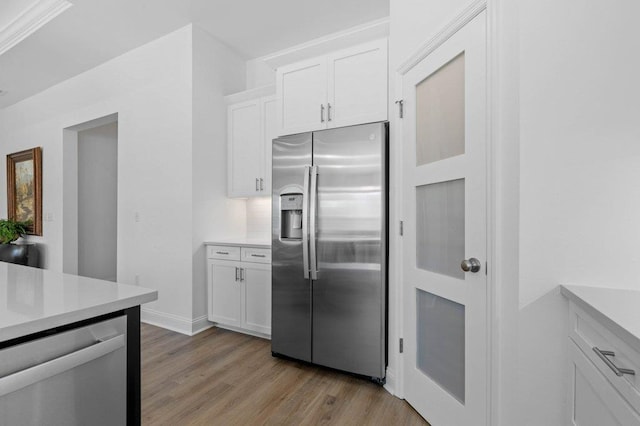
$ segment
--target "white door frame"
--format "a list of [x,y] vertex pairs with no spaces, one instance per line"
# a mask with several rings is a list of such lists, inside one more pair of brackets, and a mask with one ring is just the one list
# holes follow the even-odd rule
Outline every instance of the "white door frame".
[[[394,90],[397,97],[401,96],[403,88],[403,76],[412,68],[483,11],[488,9],[487,2],[492,2],[487,14],[487,198],[487,261],[488,265],[487,286],[487,347],[489,351],[487,370],[487,389],[488,395],[487,424],[500,424],[504,422],[505,389],[501,389],[501,384],[512,381],[505,377],[503,358],[507,339],[511,338],[518,327],[514,323],[517,319],[509,308],[514,303],[513,294],[517,306],[517,281],[506,284],[506,279],[517,274],[517,265],[498,265],[496,259],[506,259],[505,253],[510,247],[497,247],[506,239],[502,233],[508,231],[510,227],[497,222],[497,216],[512,218],[517,211],[505,210],[503,197],[514,189],[501,189],[500,185],[508,176],[496,173],[507,156],[504,135],[498,135],[499,127],[498,118],[505,114],[496,91],[499,84],[497,80],[498,55],[495,49],[498,40],[497,7],[492,7],[503,0],[476,0],[419,49],[395,70]],[[393,316],[389,319],[395,323],[394,329],[396,337],[403,337],[403,300],[402,241],[396,230],[397,221],[390,226],[396,256],[392,265],[395,270],[391,277],[395,284],[395,300]],[[399,189],[394,198],[394,207],[398,210],[394,218],[401,221],[404,216],[402,190],[403,186],[402,171],[402,151],[403,131],[399,119],[394,119],[396,124],[392,127],[394,163],[392,177],[395,181],[394,189]],[[389,341],[390,357],[395,360],[391,390],[397,397],[404,398],[404,357],[398,352],[398,341]],[[510,291],[508,297],[502,297],[502,291],[507,285],[516,286],[515,290]],[[508,174],[518,174],[519,166],[515,165]],[[508,239],[517,246],[517,237]],[[396,118],[397,109],[389,109]],[[511,376],[517,371],[510,371]]]
[[[91,119],[63,128],[62,149],[62,162],[63,174],[62,185],[63,203],[62,226],[63,233],[62,246],[62,272],[77,275],[78,271],[78,178],[78,133],[112,123],[118,123],[118,113],[114,112],[100,117]],[[116,281],[120,270],[120,263],[119,258],[120,248],[117,243],[116,248],[118,254],[116,258]]]

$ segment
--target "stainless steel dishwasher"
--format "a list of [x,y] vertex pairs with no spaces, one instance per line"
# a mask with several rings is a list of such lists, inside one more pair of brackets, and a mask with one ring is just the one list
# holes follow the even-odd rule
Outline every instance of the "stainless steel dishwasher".
[[0,425],[125,425],[126,421],[126,364],[126,334],[127,324],[125,315],[18,344],[0,350]]

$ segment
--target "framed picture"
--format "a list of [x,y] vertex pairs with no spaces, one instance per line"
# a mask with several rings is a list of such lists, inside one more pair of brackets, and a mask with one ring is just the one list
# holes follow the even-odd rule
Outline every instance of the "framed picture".
[[30,221],[31,224],[27,232],[32,235],[42,235],[42,171],[41,148],[37,147],[31,149],[7,155],[7,183],[8,205],[8,218],[12,220],[21,221]]

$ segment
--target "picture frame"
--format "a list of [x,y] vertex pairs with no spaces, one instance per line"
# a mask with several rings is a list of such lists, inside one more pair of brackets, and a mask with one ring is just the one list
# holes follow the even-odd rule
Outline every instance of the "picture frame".
[[27,234],[32,235],[42,236],[42,161],[41,148],[37,147],[7,155],[7,176],[8,218],[11,220],[31,222]]

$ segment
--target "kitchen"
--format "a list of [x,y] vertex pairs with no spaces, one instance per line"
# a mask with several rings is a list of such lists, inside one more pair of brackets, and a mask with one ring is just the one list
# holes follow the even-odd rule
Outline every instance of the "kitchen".
[[[408,339],[402,288],[407,259],[406,236],[413,235],[405,191],[410,189],[405,174],[414,160],[404,150],[403,118],[398,117],[404,76],[449,35],[457,32],[480,13],[487,13],[488,120],[487,256],[464,253],[488,263],[487,365],[487,401],[482,410],[486,424],[565,424],[570,403],[567,359],[568,301],[560,294],[559,284],[577,284],[637,290],[636,219],[639,212],[637,180],[637,82],[638,60],[623,53],[638,49],[633,19],[638,6],[630,1],[585,6],[576,2],[423,2],[391,1],[377,9],[354,2],[318,6],[284,2],[274,12],[238,1],[237,10],[200,2],[162,2],[151,7],[145,2],[96,6],[80,1],[0,57],[0,137],[3,156],[39,145],[43,148],[43,236],[28,238],[43,247],[44,268],[63,273],[70,263],[65,258],[65,243],[64,130],[118,112],[118,281],[158,290],[158,301],[142,306],[141,319],[191,336],[208,327],[206,242],[242,237],[263,239],[270,236],[270,197],[229,198],[227,184],[227,96],[275,83],[275,68],[290,64],[349,48],[332,42],[330,35],[353,37],[350,47],[388,36],[388,75],[387,118],[390,123],[389,278],[389,346],[385,388],[394,395],[411,399],[398,339]],[[68,28],[66,19],[97,6],[101,20],[80,19]],[[230,27],[245,29],[223,43],[214,37]],[[233,48],[241,39],[257,50],[239,55]],[[153,24],[143,32],[125,32],[140,27],[142,17]],[[317,25],[286,25],[294,16]],[[287,28],[289,40],[268,39],[267,34],[283,34]],[[612,80],[611,64],[624,63]],[[91,37],[94,44],[82,50],[81,41]],[[269,31],[263,21],[281,22]],[[0,211],[6,211],[5,196],[0,197]],[[399,236],[400,220],[405,222],[404,237]],[[359,32],[368,32],[368,39],[357,39]],[[205,20],[218,17],[207,30]],[[601,52],[597,62],[590,52]]]

